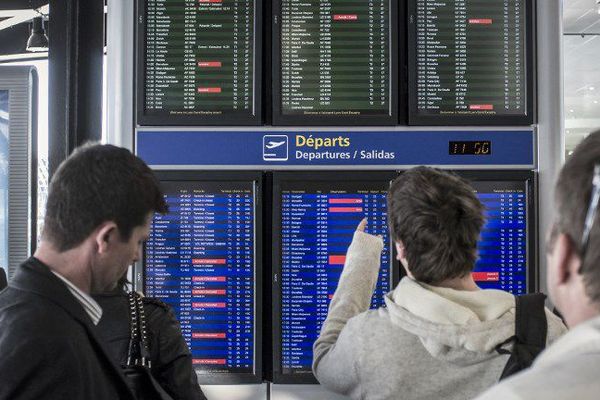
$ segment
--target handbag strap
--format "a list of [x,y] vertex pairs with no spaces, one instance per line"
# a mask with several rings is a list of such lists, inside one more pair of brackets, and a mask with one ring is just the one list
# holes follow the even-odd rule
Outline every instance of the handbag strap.
[[130,336],[126,366],[128,367],[141,365],[146,367],[151,368],[150,354],[147,337],[145,313],[144,310],[142,297],[136,291],[130,291],[128,295],[129,308]]
[[138,327],[140,340],[140,344],[141,364],[151,369],[151,364],[150,355],[146,325],[145,311],[143,305],[143,300],[142,296],[138,292],[134,292],[137,301],[138,323]]

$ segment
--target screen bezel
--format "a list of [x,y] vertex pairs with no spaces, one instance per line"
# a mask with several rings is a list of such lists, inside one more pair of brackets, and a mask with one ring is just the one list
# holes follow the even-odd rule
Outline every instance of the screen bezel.
[[217,126],[221,125],[230,126],[258,126],[262,124],[263,115],[262,92],[263,59],[262,55],[263,33],[263,2],[259,0],[254,0],[254,28],[253,81],[254,113],[232,115],[226,114],[213,116],[153,114],[146,113],[145,106],[146,48],[146,6],[147,0],[137,0],[135,18],[135,41],[136,45],[135,70],[136,77],[134,81],[136,87],[134,91],[135,95],[135,113],[137,126],[196,126],[200,125]]
[[289,115],[283,114],[281,108],[281,6],[280,0],[275,0],[272,4],[272,74],[272,125],[277,126],[291,126],[295,125],[312,126],[351,126],[355,125],[368,126],[392,126],[398,124],[399,99],[398,92],[398,59],[399,55],[398,42],[399,22],[403,23],[398,19],[398,3],[393,0],[388,0],[389,12],[389,69],[389,92],[390,114],[349,116]]
[[527,233],[526,254],[527,258],[526,271],[526,288],[527,293],[536,293],[539,289],[539,264],[536,250],[539,245],[538,237],[537,214],[538,207],[537,206],[537,176],[535,172],[531,171],[520,171],[516,170],[502,171],[467,170],[465,171],[454,171],[459,175],[467,180],[475,182],[488,181],[522,182],[525,184],[527,200],[527,217],[526,221],[527,227]]
[[[160,182],[181,181],[219,182],[238,181],[252,182],[254,186],[254,220],[255,226],[254,233],[255,237],[254,294],[254,373],[221,373],[197,374],[199,384],[240,384],[261,383],[263,374],[263,301],[263,285],[262,281],[263,265],[263,227],[262,223],[263,197],[262,193],[263,187],[263,180],[261,172],[238,172],[220,171],[216,172],[196,171],[154,171]],[[145,294],[145,245],[143,263],[136,263],[135,272],[134,286],[135,290],[142,290]]]
[[[281,271],[281,250],[280,245],[281,217],[281,188],[283,182],[305,182],[309,185],[313,183],[329,182],[334,183],[348,183],[366,181],[391,181],[398,175],[396,171],[315,171],[313,172],[274,172],[273,176],[272,241],[272,301],[273,305],[272,322],[272,347],[273,351],[272,360],[272,382],[278,384],[319,384],[312,372],[292,373],[282,373],[281,362],[281,285],[280,281]],[[399,264],[396,259],[394,246],[390,246],[390,268],[391,290],[397,285],[400,276],[399,269]]]
[[416,20],[416,1],[408,2],[408,67],[408,125],[457,126],[473,125],[478,126],[517,126],[530,125],[535,122],[536,98],[535,92],[536,88],[535,79],[535,54],[536,50],[534,38],[535,18],[533,0],[522,0],[525,13],[525,64],[526,71],[525,76],[526,81],[525,86],[526,93],[525,98],[525,114],[517,115],[491,115],[487,116],[477,115],[427,115],[419,114],[417,108],[417,60],[416,49],[417,45]]

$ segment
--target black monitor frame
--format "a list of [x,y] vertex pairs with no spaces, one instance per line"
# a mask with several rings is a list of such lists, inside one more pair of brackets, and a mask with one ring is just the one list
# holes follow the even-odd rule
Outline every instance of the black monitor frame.
[[281,20],[281,0],[273,0],[272,9],[272,68],[272,126],[292,126],[296,125],[305,126],[392,126],[398,124],[399,99],[398,92],[398,59],[399,55],[398,44],[398,24],[403,22],[398,19],[398,2],[394,0],[388,0],[389,10],[389,79],[389,89],[390,93],[389,100],[389,114],[350,116],[346,115],[332,116],[310,115],[286,115],[282,113],[281,106]]
[[[538,188],[537,175],[534,171],[512,170],[456,170],[456,174],[466,179],[471,183],[478,182],[492,181],[507,182],[522,182],[525,184],[527,200],[527,251],[526,282],[527,293],[534,293],[539,291],[539,264],[536,250],[539,244],[537,207],[538,203],[537,197]],[[407,276],[404,270],[401,267],[400,272],[401,277]]]
[[[254,372],[250,374],[244,373],[218,373],[198,375],[200,384],[242,384],[261,383],[263,375],[263,283],[262,275],[263,267],[263,212],[263,178],[261,172],[237,171],[217,171],[213,172],[203,171],[186,171],[154,171],[160,182],[179,181],[202,182],[215,182],[242,181],[254,183],[254,230],[255,240],[254,244],[255,252],[254,277]],[[136,290],[141,290],[145,293],[146,286],[145,281],[145,245],[143,264],[136,263],[135,276],[140,278],[134,280]]]
[[408,2],[408,85],[408,125],[459,126],[521,126],[530,125],[535,122],[536,98],[536,77],[535,73],[536,63],[536,51],[534,35],[535,29],[535,0],[522,0],[525,13],[525,54],[526,82],[525,87],[526,91],[525,96],[526,105],[524,115],[424,115],[418,113],[417,106],[417,63],[416,0]]
[[263,2],[259,0],[254,0],[254,14],[253,91],[253,106],[254,112],[246,115],[242,112],[226,112],[221,115],[204,116],[198,115],[169,115],[168,111],[148,114],[145,109],[146,52],[146,6],[147,0],[136,0],[135,25],[136,56],[135,61],[135,97],[136,125],[141,126],[228,126],[258,126],[262,124],[263,118],[263,101],[262,97],[263,91],[262,85],[263,65],[262,49],[263,41]]
[[[281,186],[283,182],[304,182],[308,184],[326,182],[343,184],[347,183],[369,181],[391,181],[398,175],[396,171],[334,171],[288,172],[273,172],[272,243],[272,300],[273,304],[272,323],[272,382],[278,384],[319,384],[312,372],[306,372],[295,374],[283,374],[281,368],[281,300],[281,240],[280,236],[281,226]],[[395,248],[390,243],[390,269],[391,291],[397,284],[400,277],[400,267],[395,255]]]

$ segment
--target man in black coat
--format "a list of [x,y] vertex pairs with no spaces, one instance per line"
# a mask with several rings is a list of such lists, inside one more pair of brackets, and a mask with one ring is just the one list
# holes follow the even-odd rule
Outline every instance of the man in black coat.
[[63,163],[54,176],[50,186],[42,239],[36,253],[17,270],[7,289],[0,293],[0,400],[58,399],[83,400],[134,399],[119,368],[110,358],[95,331],[103,310],[89,295],[93,292],[101,292],[112,289],[130,264],[141,257],[141,246],[148,236],[153,213],[167,210],[158,182],[148,167],[139,159],[126,150],[107,145],[90,145],[79,149]]
[[0,291],[6,287],[7,285],[7,278],[5,272],[3,268],[0,268]]

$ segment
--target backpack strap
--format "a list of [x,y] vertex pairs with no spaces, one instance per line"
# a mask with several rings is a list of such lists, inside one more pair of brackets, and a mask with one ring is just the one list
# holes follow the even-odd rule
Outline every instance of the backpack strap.
[[529,294],[516,297],[516,327],[515,332],[518,339],[524,343],[539,348],[538,354],[545,348],[547,336],[547,320],[545,310],[545,305],[546,295],[539,293]]
[[[500,380],[522,370],[530,367],[537,355],[543,351],[546,345],[547,331],[547,321],[544,304],[546,297],[543,293],[528,294],[515,297],[516,310],[515,311],[515,335],[497,347],[497,351],[501,354],[510,354],[509,359],[501,375]],[[500,347],[506,343],[513,341],[513,347],[510,353]]]

